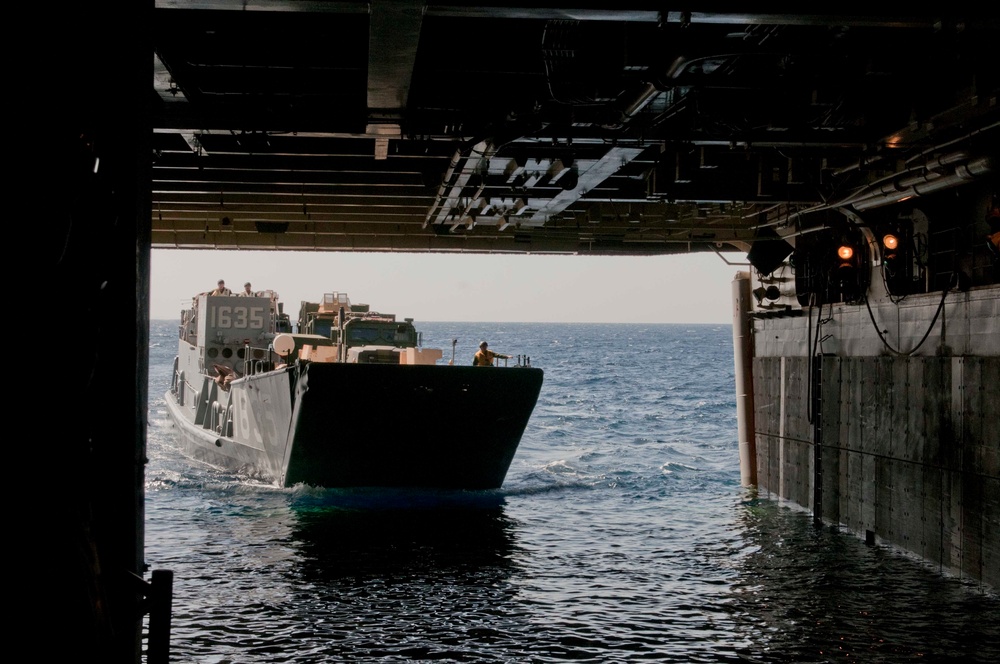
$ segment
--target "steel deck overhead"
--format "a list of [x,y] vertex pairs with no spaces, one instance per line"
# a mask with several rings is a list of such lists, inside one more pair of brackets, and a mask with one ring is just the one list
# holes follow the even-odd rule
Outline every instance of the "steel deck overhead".
[[690,12],[665,12],[659,3],[552,4],[534,8],[501,1],[485,6],[381,0],[366,2],[203,0],[156,0],[154,14],[152,246],[158,248],[635,254],[748,249],[762,226],[786,236],[825,224],[825,219],[993,176],[998,142],[999,23],[994,17],[917,13],[907,16],[771,11],[758,3],[752,13],[715,10],[725,3],[696,3]]

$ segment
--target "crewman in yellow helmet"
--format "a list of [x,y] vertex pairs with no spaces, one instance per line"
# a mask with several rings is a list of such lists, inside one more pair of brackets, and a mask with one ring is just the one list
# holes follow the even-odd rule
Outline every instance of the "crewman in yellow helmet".
[[473,366],[493,366],[494,360],[498,358],[501,359],[508,359],[512,356],[496,353],[488,349],[488,344],[486,341],[482,341],[479,346],[479,350],[475,355],[472,362]]

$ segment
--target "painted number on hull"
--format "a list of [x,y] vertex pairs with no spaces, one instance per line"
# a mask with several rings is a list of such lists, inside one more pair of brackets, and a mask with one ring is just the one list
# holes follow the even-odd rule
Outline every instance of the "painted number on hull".
[[[279,444],[284,440],[284,436],[279,434],[279,420],[283,419],[268,405],[277,404],[277,400],[273,400],[270,389],[265,385],[257,390],[253,390],[233,388],[234,410],[236,414],[233,437],[241,443],[264,450],[266,446]],[[287,428],[287,422],[283,422],[283,428]]]
[[264,327],[265,317],[265,307],[229,306],[223,305],[212,308],[210,322],[211,327],[222,329],[260,329]]
[[238,440],[251,444],[256,443],[256,447],[263,449],[263,439],[260,431],[256,423],[251,420],[251,413],[253,412],[248,393],[244,390],[235,390],[233,396],[236,401],[235,410],[238,414],[234,436]]

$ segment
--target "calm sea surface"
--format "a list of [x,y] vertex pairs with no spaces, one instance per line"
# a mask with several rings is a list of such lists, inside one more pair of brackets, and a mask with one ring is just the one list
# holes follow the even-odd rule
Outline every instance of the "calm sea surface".
[[176,348],[174,321],[154,321],[151,328],[149,458],[146,479],[146,560],[150,568],[174,571],[171,661],[211,664],[293,662],[819,662],[1000,661],[1000,599],[886,548],[867,546],[853,535],[813,526],[808,513],[756,497],[740,487],[731,327],[724,325],[422,324],[425,346],[452,351],[451,339],[458,338],[456,362],[469,363],[481,338],[501,353],[528,355],[546,374],[540,398],[501,491],[481,493],[281,489],[247,483],[234,476],[190,462],[177,451],[163,401]]

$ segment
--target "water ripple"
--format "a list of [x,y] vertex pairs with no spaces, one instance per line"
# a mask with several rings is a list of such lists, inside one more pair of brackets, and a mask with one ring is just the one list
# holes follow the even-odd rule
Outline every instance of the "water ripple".
[[489,492],[274,489],[188,462],[175,451],[160,396],[166,390],[175,324],[167,325],[151,346],[149,456],[146,478],[146,559],[153,569],[174,570],[172,661],[202,664],[412,662],[558,663],[711,662],[817,662],[1000,661],[1000,598],[887,548],[868,546],[851,534],[814,526],[809,514],[757,497],[740,486],[729,326],[502,325],[433,323],[423,327],[425,345],[447,347],[452,339],[489,338],[496,346],[528,354],[547,371],[542,395],[502,490]]

